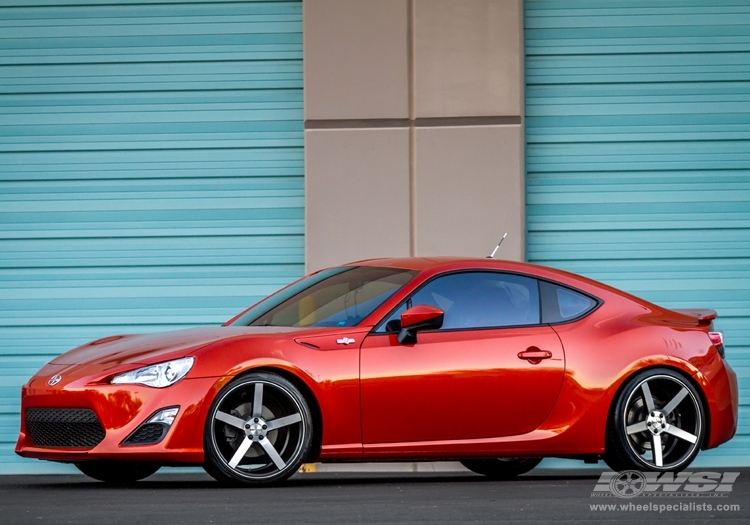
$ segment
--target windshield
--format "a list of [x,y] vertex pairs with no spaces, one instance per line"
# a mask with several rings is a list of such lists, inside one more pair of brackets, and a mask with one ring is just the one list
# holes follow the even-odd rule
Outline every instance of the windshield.
[[361,266],[329,269],[311,276],[287,288],[263,301],[237,319],[232,325],[239,326],[296,326],[347,327],[354,326],[364,319],[415,276],[419,272],[400,269]]

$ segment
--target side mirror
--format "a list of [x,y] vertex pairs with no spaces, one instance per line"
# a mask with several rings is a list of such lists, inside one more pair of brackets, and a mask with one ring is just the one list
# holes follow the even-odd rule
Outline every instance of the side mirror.
[[414,344],[418,341],[416,335],[418,331],[429,329],[437,329],[441,328],[444,320],[444,312],[439,308],[426,305],[417,305],[404,311],[401,315],[401,328],[397,337],[398,342],[402,344]]

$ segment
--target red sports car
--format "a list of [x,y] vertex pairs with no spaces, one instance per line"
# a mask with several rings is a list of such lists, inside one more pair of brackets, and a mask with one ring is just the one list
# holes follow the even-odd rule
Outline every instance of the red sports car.
[[253,486],[277,482],[291,476],[303,462],[457,460],[476,473],[503,479],[531,470],[545,456],[605,461],[613,470],[674,471],[684,469],[702,449],[713,448],[731,439],[737,427],[738,397],[736,375],[725,360],[722,334],[713,330],[713,310],[668,310],[591,280],[551,268],[492,259],[408,258],[361,261],[311,274],[254,305],[220,327],[198,328],[151,335],[118,335],[91,342],[51,360],[23,387],[21,431],[15,452],[23,456],[75,464],[85,474],[103,481],[132,481],[149,476],[163,465],[201,465],[219,481]]

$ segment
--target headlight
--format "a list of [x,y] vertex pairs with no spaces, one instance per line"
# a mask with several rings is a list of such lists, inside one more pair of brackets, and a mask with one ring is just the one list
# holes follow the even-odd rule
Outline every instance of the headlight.
[[189,371],[193,365],[194,361],[193,356],[149,366],[117,375],[111,380],[111,384],[142,384],[148,386],[159,388],[163,388],[172,385],[184,377]]

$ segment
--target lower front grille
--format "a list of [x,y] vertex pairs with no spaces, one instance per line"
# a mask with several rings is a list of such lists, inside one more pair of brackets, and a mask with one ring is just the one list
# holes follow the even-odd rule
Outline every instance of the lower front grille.
[[35,446],[44,447],[69,448],[93,448],[105,438],[105,432],[95,413],[88,409],[40,408],[27,408],[25,414],[26,430]]
[[146,423],[140,427],[130,436],[125,440],[123,444],[130,445],[154,444],[160,442],[165,435],[169,427],[162,423]]

